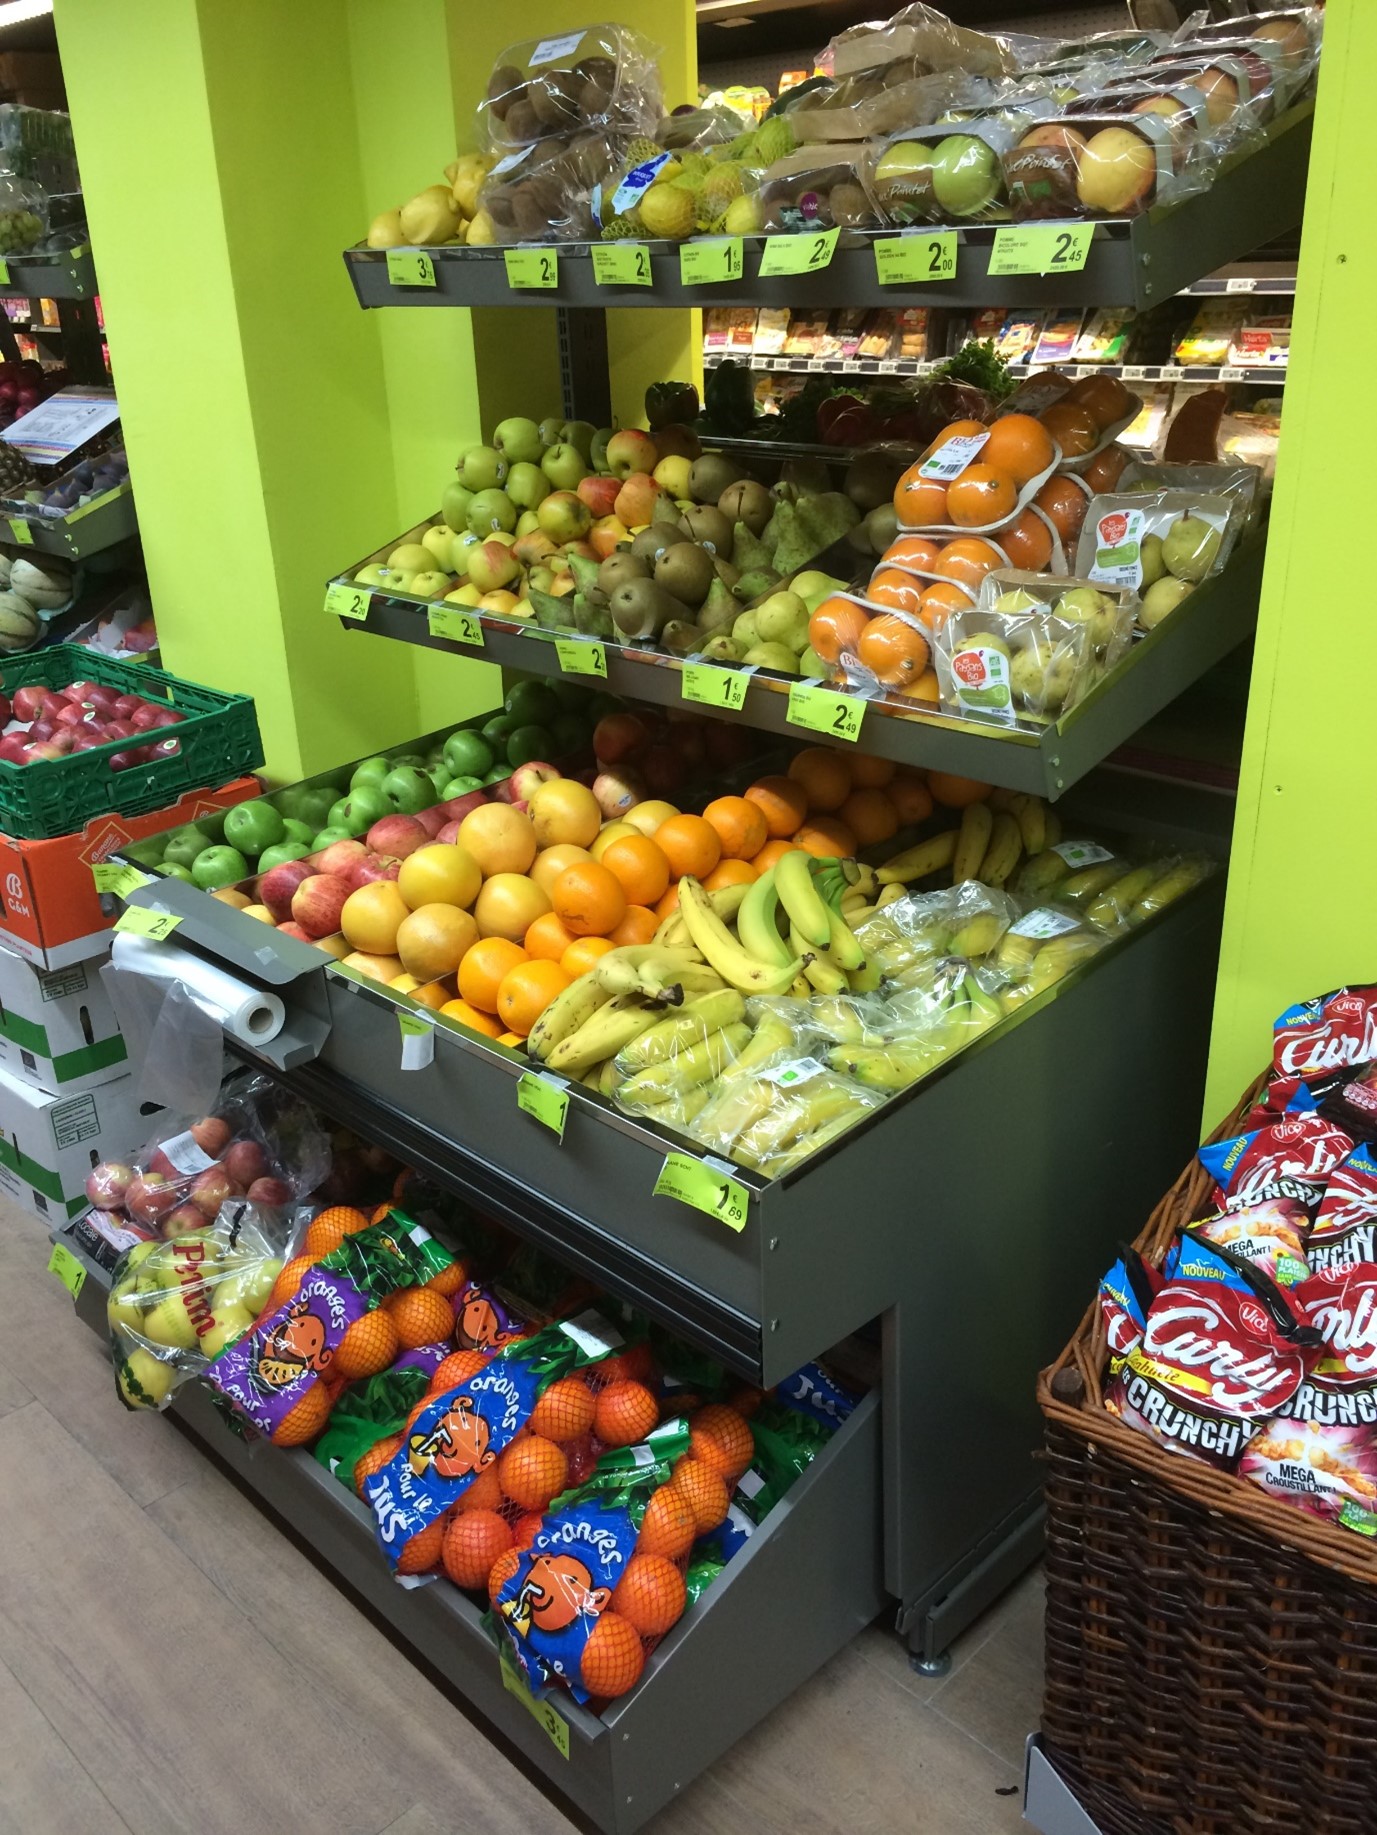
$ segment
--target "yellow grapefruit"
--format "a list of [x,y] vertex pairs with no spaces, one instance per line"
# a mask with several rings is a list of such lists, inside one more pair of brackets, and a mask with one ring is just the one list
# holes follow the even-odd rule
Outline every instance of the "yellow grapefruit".
[[557,844],[543,849],[536,857],[530,869],[530,876],[547,896],[555,879],[569,866],[592,857],[584,847],[568,844]]
[[341,913],[340,928],[354,950],[377,955],[395,955],[398,929],[408,914],[408,908],[397,882],[382,880],[367,883],[350,894]]
[[520,944],[531,924],[551,909],[551,901],[532,878],[517,872],[499,872],[486,880],[478,896],[474,910],[479,936],[498,936]]
[[493,801],[471,811],[461,822],[458,837],[459,845],[468,852],[486,878],[499,874],[525,874],[535,857],[537,846],[534,828],[528,818],[509,804]]
[[424,904],[441,903],[467,908],[472,905],[481,884],[482,876],[478,864],[462,846],[436,842],[420,848],[403,860],[397,883],[404,899],[413,911]]
[[556,778],[543,783],[531,799],[528,807],[538,846],[543,847],[560,844],[588,847],[597,837],[601,823],[601,811],[591,789],[572,778]]
[[665,821],[681,813],[676,807],[664,800],[651,799],[636,805],[627,813],[625,820],[634,828],[644,835],[653,836],[657,828]]
[[471,914],[455,905],[437,902],[420,905],[403,920],[396,933],[396,951],[408,972],[423,982],[430,982],[455,971],[467,950],[478,938],[478,924]]

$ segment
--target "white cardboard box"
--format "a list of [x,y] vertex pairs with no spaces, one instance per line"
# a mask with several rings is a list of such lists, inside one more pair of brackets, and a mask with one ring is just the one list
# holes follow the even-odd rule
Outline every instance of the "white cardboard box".
[[15,1077],[49,1093],[70,1093],[96,1087],[128,1073],[126,1045],[99,971],[108,951],[57,970],[40,969],[9,949],[0,946],[0,1066]]
[[93,1165],[105,1159],[127,1159],[156,1128],[157,1105],[140,1105],[134,1076],[127,1075],[81,1093],[50,1094],[20,1081],[0,1068],[0,1189],[42,1218],[54,1223],[73,1217],[90,1204],[83,1185]]

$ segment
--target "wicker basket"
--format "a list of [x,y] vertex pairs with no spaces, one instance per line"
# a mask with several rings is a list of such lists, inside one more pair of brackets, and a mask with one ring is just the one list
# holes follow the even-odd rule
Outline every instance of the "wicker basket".
[[[1104,1411],[1102,1385],[1108,1352],[1097,1302],[1060,1359],[1038,1379],[1047,1432],[1047,1600],[1044,1732],[1048,1754],[1109,1835],[1377,1835],[1377,1551],[1360,1536],[1269,1498],[1258,1486],[1165,1449]],[[1205,1214],[1212,1181],[1194,1160],[1151,1217],[1136,1246],[1159,1266],[1179,1226]],[[1213,1138],[1236,1134],[1254,1090]]]

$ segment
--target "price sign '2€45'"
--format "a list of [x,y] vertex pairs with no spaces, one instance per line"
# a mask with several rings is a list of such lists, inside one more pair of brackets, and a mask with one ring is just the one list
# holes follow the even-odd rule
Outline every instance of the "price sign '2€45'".
[[1085,269],[1094,235],[1094,225],[1090,223],[1053,223],[1036,225],[1030,224],[1001,228],[996,231],[987,272],[990,276],[1067,274]]
[[428,634],[445,638],[471,646],[485,647],[485,638],[479,613],[456,607],[432,606],[427,610]]

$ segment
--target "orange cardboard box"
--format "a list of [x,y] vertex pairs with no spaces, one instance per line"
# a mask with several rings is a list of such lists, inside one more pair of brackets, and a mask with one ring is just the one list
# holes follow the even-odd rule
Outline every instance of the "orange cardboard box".
[[113,926],[120,906],[107,894],[104,910],[90,869],[120,851],[127,843],[185,824],[260,794],[259,780],[246,775],[216,790],[191,791],[169,807],[139,816],[98,816],[78,832],[50,839],[28,840],[0,834],[0,942],[37,966],[55,970],[98,954],[107,946],[106,932]]

